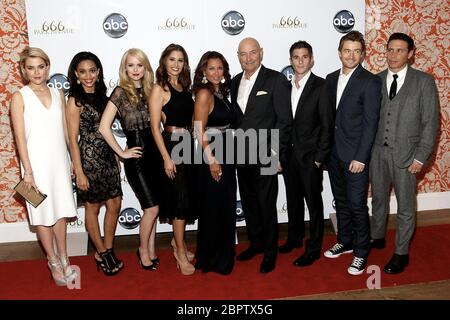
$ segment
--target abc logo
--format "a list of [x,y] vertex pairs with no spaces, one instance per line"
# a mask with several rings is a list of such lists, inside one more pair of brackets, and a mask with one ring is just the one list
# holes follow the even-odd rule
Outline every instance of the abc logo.
[[236,11],[229,11],[222,17],[221,24],[222,28],[227,34],[232,35],[236,35],[242,32],[245,26],[245,21],[243,15]]
[[333,23],[334,27],[338,32],[343,33],[347,33],[353,29],[355,23],[355,19],[353,15],[350,11],[346,10],[340,10],[335,16],[333,20]]
[[127,208],[123,210],[122,210],[120,214],[118,219],[119,223],[123,228],[128,229],[133,229],[137,227],[140,224],[141,218],[140,212],[133,208]]
[[286,77],[288,81],[292,81],[292,80],[294,76],[294,71],[292,67],[292,65],[291,67],[290,65],[285,67],[281,70],[281,74],[282,72]]
[[122,138],[126,136],[125,135],[121,126],[120,120],[116,117],[113,123],[111,128],[113,132],[113,134],[117,136]]
[[118,13],[112,13],[105,18],[103,22],[103,29],[104,31],[109,37],[114,38],[119,38],[125,35],[128,29],[128,24],[126,18],[122,15]]
[[48,87],[59,89],[63,91],[64,95],[68,94],[70,87],[70,83],[69,85],[68,79],[65,75],[60,73],[56,73],[51,76],[47,84]]
[[236,221],[239,222],[245,220],[244,213],[241,202],[239,199],[236,204]]

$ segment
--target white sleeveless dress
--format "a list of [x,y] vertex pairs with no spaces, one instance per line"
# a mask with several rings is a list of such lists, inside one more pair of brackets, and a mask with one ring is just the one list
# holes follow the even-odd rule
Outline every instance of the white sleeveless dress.
[[20,90],[24,103],[24,120],[26,140],[29,158],[33,172],[35,182],[39,190],[48,196],[36,209],[27,203],[27,208],[31,225],[53,226],[60,219],[66,217],[75,217],[77,212],[74,197],[70,173],[70,163],[64,133],[62,107],[61,99],[58,90],[54,88],[50,88],[52,101],[51,106],[47,109],[41,102],[34,92],[27,85]]

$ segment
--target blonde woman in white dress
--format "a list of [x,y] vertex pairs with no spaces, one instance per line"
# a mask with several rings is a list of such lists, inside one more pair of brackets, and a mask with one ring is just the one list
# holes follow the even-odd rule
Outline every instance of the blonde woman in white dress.
[[67,145],[67,134],[65,118],[65,99],[62,92],[54,88],[50,88],[45,84],[49,74],[50,62],[45,52],[38,48],[29,47],[22,52],[20,58],[20,73],[23,80],[26,85],[12,96],[11,109],[11,116],[16,144],[19,154],[24,182],[28,188],[35,188],[48,196],[36,209],[27,203],[27,207],[30,224],[36,226],[38,235],[47,256],[49,269],[56,284],[62,286],[74,280],[77,274],[71,267],[67,256],[66,243],[66,218],[76,217],[76,208],[73,195]]

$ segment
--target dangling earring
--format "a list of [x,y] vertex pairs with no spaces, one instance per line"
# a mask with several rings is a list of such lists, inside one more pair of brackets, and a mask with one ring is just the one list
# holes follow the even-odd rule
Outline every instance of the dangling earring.
[[225,79],[223,76],[220,81],[220,83],[224,84],[226,80]]
[[205,74],[204,75],[201,81],[203,85],[204,84],[207,84],[208,82],[208,81]]
[[80,84],[80,81],[77,77],[77,82],[76,80],[77,84]]

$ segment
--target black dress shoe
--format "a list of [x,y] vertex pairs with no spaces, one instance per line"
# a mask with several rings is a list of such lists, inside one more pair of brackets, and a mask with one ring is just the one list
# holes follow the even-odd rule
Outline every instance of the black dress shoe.
[[320,252],[316,251],[317,252],[305,253],[293,262],[294,265],[299,267],[312,265],[314,262],[314,261],[319,259],[320,257]]
[[404,268],[409,264],[409,255],[402,255],[394,254],[390,260],[386,265],[384,268],[384,272],[385,272],[389,274],[397,274],[403,272]]
[[300,248],[304,245],[303,244],[302,242],[296,242],[286,241],[282,246],[281,244],[278,248],[278,251],[283,254],[291,252],[294,248]]
[[384,249],[386,244],[386,242],[384,238],[380,238],[382,239],[372,239],[370,242],[370,248],[373,249]]
[[274,258],[264,257],[261,263],[260,268],[260,272],[263,273],[268,273],[274,270],[275,268],[275,266],[276,258]]
[[262,249],[256,249],[252,247],[249,247],[238,255],[236,258],[239,261],[247,261],[251,259],[256,255],[260,253],[264,253]]

